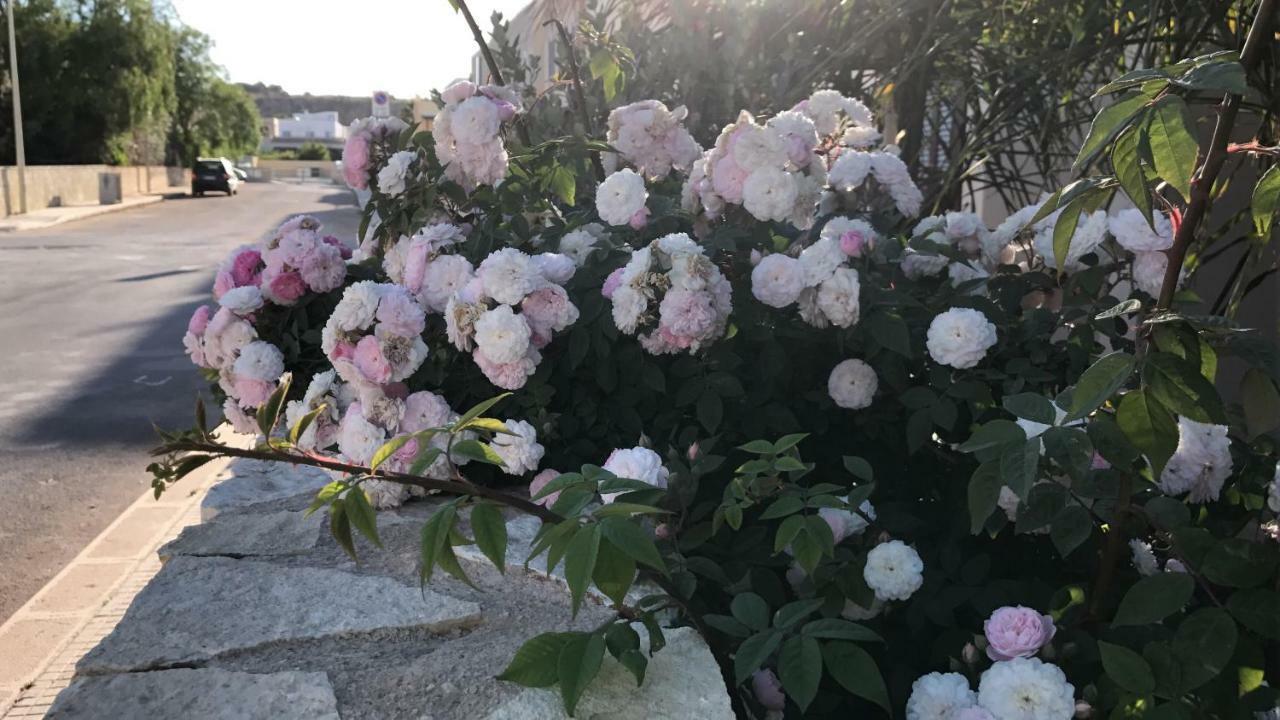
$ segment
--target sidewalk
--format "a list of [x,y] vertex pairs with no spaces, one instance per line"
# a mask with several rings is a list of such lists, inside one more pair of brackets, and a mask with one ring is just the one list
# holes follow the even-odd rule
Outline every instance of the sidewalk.
[[166,195],[138,195],[124,198],[121,203],[105,205],[80,205],[53,207],[36,210],[23,214],[0,218],[0,233],[9,232],[17,232],[48,227],[99,215],[127,210],[160,202],[166,199]]
[[0,627],[0,720],[43,716],[58,693],[71,681],[77,661],[115,627],[135,596],[162,567],[155,551],[186,527],[200,522],[200,504],[208,489],[225,476],[229,462],[222,459],[200,468],[156,501],[149,489],[66,567]]

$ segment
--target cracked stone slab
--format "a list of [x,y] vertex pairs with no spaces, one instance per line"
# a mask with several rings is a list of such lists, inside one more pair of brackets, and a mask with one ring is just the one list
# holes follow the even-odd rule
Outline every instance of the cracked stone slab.
[[261,562],[217,557],[174,556],[140,593],[115,629],[77,664],[77,673],[89,675],[155,669],[201,663],[224,653],[253,648],[272,643],[418,628],[441,634],[477,624],[481,618],[480,605],[401,583],[393,578],[354,574],[338,570],[306,567],[288,567]]
[[199,718],[203,720],[238,720],[251,717],[268,718],[275,720],[338,720],[339,716],[334,693],[325,672],[285,672],[254,674],[213,669],[175,669],[152,672],[78,678],[61,692],[45,717],[60,720],[95,720],[100,717],[121,720],[150,720],[156,718]]
[[221,514],[209,522],[185,528],[178,537],[159,549],[158,554],[162,562],[179,555],[245,557],[250,556],[296,555],[315,548],[325,516],[321,511],[308,516],[304,512],[280,511],[272,513],[243,513]]
[[230,464],[227,471],[231,476],[214,485],[209,489],[201,505],[201,520],[207,522],[222,513],[255,504],[292,497],[305,493],[314,493],[332,480],[324,469],[302,466],[295,466],[283,463],[238,458]]
[[[735,717],[721,675],[709,649],[692,628],[679,628],[663,631],[668,644],[649,659],[644,684],[637,688],[634,676],[607,653],[598,675],[585,692],[576,708],[575,717],[579,720],[640,720],[697,718],[701,720],[731,720]],[[557,689],[527,688],[486,716],[488,720],[568,720]],[[647,647],[647,637],[642,627],[636,627],[642,638],[641,648]]]

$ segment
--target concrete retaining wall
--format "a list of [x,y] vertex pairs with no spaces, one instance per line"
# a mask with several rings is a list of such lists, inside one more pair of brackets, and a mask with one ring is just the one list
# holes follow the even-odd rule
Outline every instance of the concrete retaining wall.
[[318,181],[342,182],[340,166],[333,161],[287,160],[258,158],[252,168],[247,169],[254,180],[270,181],[274,180],[293,181]]
[[[154,166],[63,165],[59,166],[27,166],[25,174],[28,212],[55,206],[94,204],[99,202],[98,187],[100,174],[109,173],[119,175],[123,197],[173,192],[189,185],[190,175],[188,170],[176,167]],[[20,208],[17,167],[0,165],[0,216],[7,216],[18,212]]]

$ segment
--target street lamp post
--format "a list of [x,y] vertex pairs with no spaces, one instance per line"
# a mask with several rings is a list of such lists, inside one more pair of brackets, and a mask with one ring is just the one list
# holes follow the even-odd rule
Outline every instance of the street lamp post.
[[25,154],[19,80],[15,34],[15,21],[14,17],[16,0],[8,0],[6,13],[8,28],[9,62],[14,119],[15,143],[15,153],[18,175],[19,213],[24,215],[27,211],[27,203],[25,179]]

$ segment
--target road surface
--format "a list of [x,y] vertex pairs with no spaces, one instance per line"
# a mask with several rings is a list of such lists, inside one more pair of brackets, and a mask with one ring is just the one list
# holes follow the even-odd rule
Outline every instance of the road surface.
[[146,451],[155,444],[152,425],[190,427],[195,394],[205,386],[182,351],[181,337],[193,308],[208,301],[215,266],[232,247],[256,241],[290,215],[306,212],[316,215],[330,232],[352,243],[358,220],[351,192],[333,185],[250,184],[235,197],[183,198],[41,230],[0,234],[0,406],[0,622],[4,621],[149,486]]

